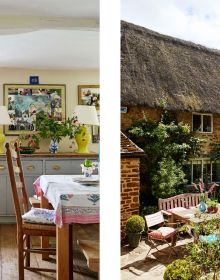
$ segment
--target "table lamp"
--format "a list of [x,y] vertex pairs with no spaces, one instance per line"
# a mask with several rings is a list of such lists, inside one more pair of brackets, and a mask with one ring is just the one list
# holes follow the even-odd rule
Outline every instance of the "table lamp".
[[[11,124],[10,118],[8,112],[7,107],[5,106],[0,106],[0,125],[7,125]],[[5,153],[4,148],[3,146],[6,138],[1,129],[0,130],[0,154],[4,154]]]
[[76,151],[78,153],[89,153],[88,146],[91,141],[91,135],[87,127],[87,125],[99,125],[99,122],[96,109],[95,106],[81,105],[77,105],[75,108],[74,112],[78,122],[80,124],[80,131],[75,136],[75,138],[78,148]]

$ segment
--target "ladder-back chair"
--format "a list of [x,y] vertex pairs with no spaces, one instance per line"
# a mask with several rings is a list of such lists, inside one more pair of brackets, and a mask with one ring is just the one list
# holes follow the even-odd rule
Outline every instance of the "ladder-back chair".
[[28,200],[25,185],[20,156],[19,149],[17,143],[14,144],[14,150],[7,142],[5,146],[6,150],[6,155],[13,199],[15,211],[17,227],[17,236],[18,256],[18,260],[19,280],[24,280],[24,269],[28,269],[32,271],[36,271],[55,272],[55,269],[52,269],[33,267],[30,266],[30,253],[38,253],[43,254],[47,253],[52,255],[56,255],[55,249],[44,248],[36,249],[31,248],[30,239],[31,236],[41,236],[56,237],[56,228],[53,222],[54,214],[54,210],[51,210],[39,208],[32,208],[30,211],[28,208]]

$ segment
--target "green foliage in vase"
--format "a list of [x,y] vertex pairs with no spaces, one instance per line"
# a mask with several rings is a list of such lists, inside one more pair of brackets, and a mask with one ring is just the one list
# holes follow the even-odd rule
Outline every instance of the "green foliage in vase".
[[41,112],[37,114],[36,123],[36,128],[39,132],[39,136],[44,139],[44,138],[51,139],[59,143],[62,139],[64,137],[69,136],[70,139],[74,138],[75,134],[79,132],[80,128],[80,126],[75,124],[72,120],[68,118],[67,120],[63,121],[58,121],[52,116],[53,117],[48,117],[47,115],[42,112]]
[[93,165],[93,161],[88,159],[85,159],[83,163],[84,166],[87,167],[92,167]]
[[147,185],[152,187],[152,193],[156,198],[163,197],[168,197],[171,195],[178,194],[179,185],[180,186],[185,183],[183,167],[184,163],[192,156],[198,156],[200,152],[201,144],[205,141],[194,136],[188,125],[181,122],[178,123],[173,112],[171,115],[171,113],[164,111],[159,122],[152,121],[145,116],[142,120],[140,120],[127,129],[127,133],[130,139],[145,151],[146,155],[141,161],[141,182],[145,182]]

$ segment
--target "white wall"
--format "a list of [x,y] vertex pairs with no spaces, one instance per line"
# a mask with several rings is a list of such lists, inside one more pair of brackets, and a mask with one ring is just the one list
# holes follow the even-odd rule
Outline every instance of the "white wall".
[[[66,84],[66,116],[71,118],[75,106],[78,102],[78,85],[92,85],[99,84],[99,70],[45,70],[23,69],[0,68],[0,105],[4,104],[3,103],[3,84],[29,84],[29,76],[39,76],[39,84]],[[73,151],[74,148],[69,148],[71,143],[68,139],[64,139],[59,145],[59,151]],[[48,151],[48,141],[44,140],[41,145],[40,151]],[[98,151],[98,144],[90,144],[90,151]],[[7,142],[15,138],[17,137],[7,136]]]

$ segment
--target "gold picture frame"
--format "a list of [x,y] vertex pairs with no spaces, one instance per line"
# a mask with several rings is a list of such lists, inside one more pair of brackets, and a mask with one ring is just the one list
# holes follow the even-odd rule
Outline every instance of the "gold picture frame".
[[7,106],[10,118],[12,123],[8,126],[4,126],[4,131],[6,135],[11,135],[30,134],[36,131],[35,125],[35,121],[38,113],[43,111],[43,112],[48,114],[48,116],[52,115],[59,120],[65,119],[66,109],[66,86],[63,84],[40,84],[36,85],[28,84],[3,84],[4,100],[4,105]]
[[100,86],[98,85],[79,85],[78,88],[78,104],[81,105],[95,106],[97,110],[99,110],[100,104]]

